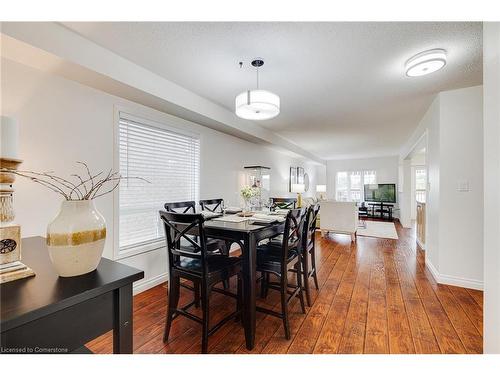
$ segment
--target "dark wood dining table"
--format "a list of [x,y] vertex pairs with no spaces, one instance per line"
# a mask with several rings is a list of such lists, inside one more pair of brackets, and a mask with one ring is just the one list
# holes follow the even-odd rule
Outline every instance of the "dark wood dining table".
[[257,245],[260,241],[274,236],[284,231],[284,222],[277,222],[259,225],[250,223],[252,221],[234,222],[215,220],[214,219],[205,221],[205,230],[208,237],[215,238],[238,243],[241,247],[243,268],[243,321],[245,333],[246,345],[247,349],[252,350],[255,342],[256,320],[256,251]]

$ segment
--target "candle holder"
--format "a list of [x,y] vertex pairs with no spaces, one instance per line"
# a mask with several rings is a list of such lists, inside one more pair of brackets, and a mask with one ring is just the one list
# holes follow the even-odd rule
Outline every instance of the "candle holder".
[[14,223],[15,215],[13,201],[14,191],[13,184],[15,180],[15,174],[11,172],[16,170],[22,162],[22,160],[10,158],[0,158],[0,283],[11,281],[35,275],[33,270],[21,262],[21,230],[20,226]]

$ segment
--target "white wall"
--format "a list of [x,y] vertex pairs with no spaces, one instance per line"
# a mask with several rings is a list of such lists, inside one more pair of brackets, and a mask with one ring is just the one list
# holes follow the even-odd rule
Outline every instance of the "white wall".
[[[439,243],[440,248],[439,273],[452,278],[460,278],[482,283],[483,279],[483,118],[482,85],[464,89],[442,92],[440,96],[440,200],[439,204],[440,218],[440,234]],[[469,183],[469,192],[459,192],[458,185],[462,182]]]
[[485,203],[484,214],[484,352],[500,354],[500,238],[499,234],[500,228],[500,201],[499,197],[500,187],[500,59],[500,23],[483,23],[484,51],[483,59],[484,89],[484,199]]
[[[415,132],[401,150],[400,159],[409,159],[413,147],[422,137],[426,137],[426,161],[428,180],[428,188],[426,210],[426,262],[438,282],[481,289],[483,284],[483,256],[482,252],[483,236],[483,179],[482,168],[483,168],[482,86],[467,88],[443,92],[437,96],[420,122]],[[470,192],[457,192],[458,184],[465,181],[469,183]]]
[[[22,169],[38,171],[53,170],[62,175],[69,175],[75,171],[75,161],[86,161],[95,170],[108,169],[113,166],[113,122],[115,106],[121,106],[158,121],[169,116],[161,113],[69,80],[34,69],[2,58],[1,106],[3,114],[15,116],[20,124],[19,156],[23,159]],[[200,198],[222,197],[232,204],[238,203],[239,180],[244,165],[263,165],[271,167],[271,193],[282,196],[294,194],[287,193],[289,166],[303,166],[309,175],[311,190],[307,195],[313,195],[317,180],[325,180],[326,168],[294,158],[266,147],[242,140],[193,123],[183,122],[184,126],[200,134],[201,142],[201,157]],[[16,220],[22,226],[23,236],[45,235],[46,226],[58,212],[61,199],[56,194],[26,180],[17,179],[15,200]],[[165,276],[166,268],[165,251],[161,249],[121,260],[145,271],[145,281],[160,281]],[[113,240],[116,228],[113,224],[113,196],[98,198],[97,206],[107,220],[108,234],[104,256],[111,258],[113,253]]]

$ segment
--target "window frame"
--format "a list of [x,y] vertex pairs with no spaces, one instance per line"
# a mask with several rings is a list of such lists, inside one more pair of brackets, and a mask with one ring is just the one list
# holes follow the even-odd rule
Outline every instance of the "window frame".
[[[202,135],[198,132],[193,130],[197,125],[186,120],[150,109],[135,109],[118,105],[115,105],[113,119],[113,167],[114,171],[120,171],[120,119],[122,113],[131,120],[150,126],[162,129],[198,139],[199,141],[199,151],[200,155],[198,175],[197,177],[199,182],[197,195],[199,198],[201,181],[202,157]],[[136,245],[130,245],[120,249],[119,241],[120,227],[120,189],[116,189],[113,193],[113,260],[119,260],[164,248],[166,245],[164,237],[159,239],[152,240]]]
[[[416,202],[422,203],[426,203],[427,201],[427,192],[428,172],[426,166],[415,166],[414,169],[415,186],[414,193],[415,193],[414,197],[413,197]],[[417,171],[424,171],[425,179],[424,189],[417,189]],[[424,197],[424,201],[422,202],[416,199],[419,192],[421,193],[423,192]]]

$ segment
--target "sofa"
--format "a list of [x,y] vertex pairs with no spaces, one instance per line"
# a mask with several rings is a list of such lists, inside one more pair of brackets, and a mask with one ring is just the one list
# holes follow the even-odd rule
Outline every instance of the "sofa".
[[356,242],[356,236],[358,225],[358,209],[355,202],[322,201],[321,202],[320,215],[321,213],[320,229],[323,236],[330,232],[334,233],[349,234],[352,242]]

